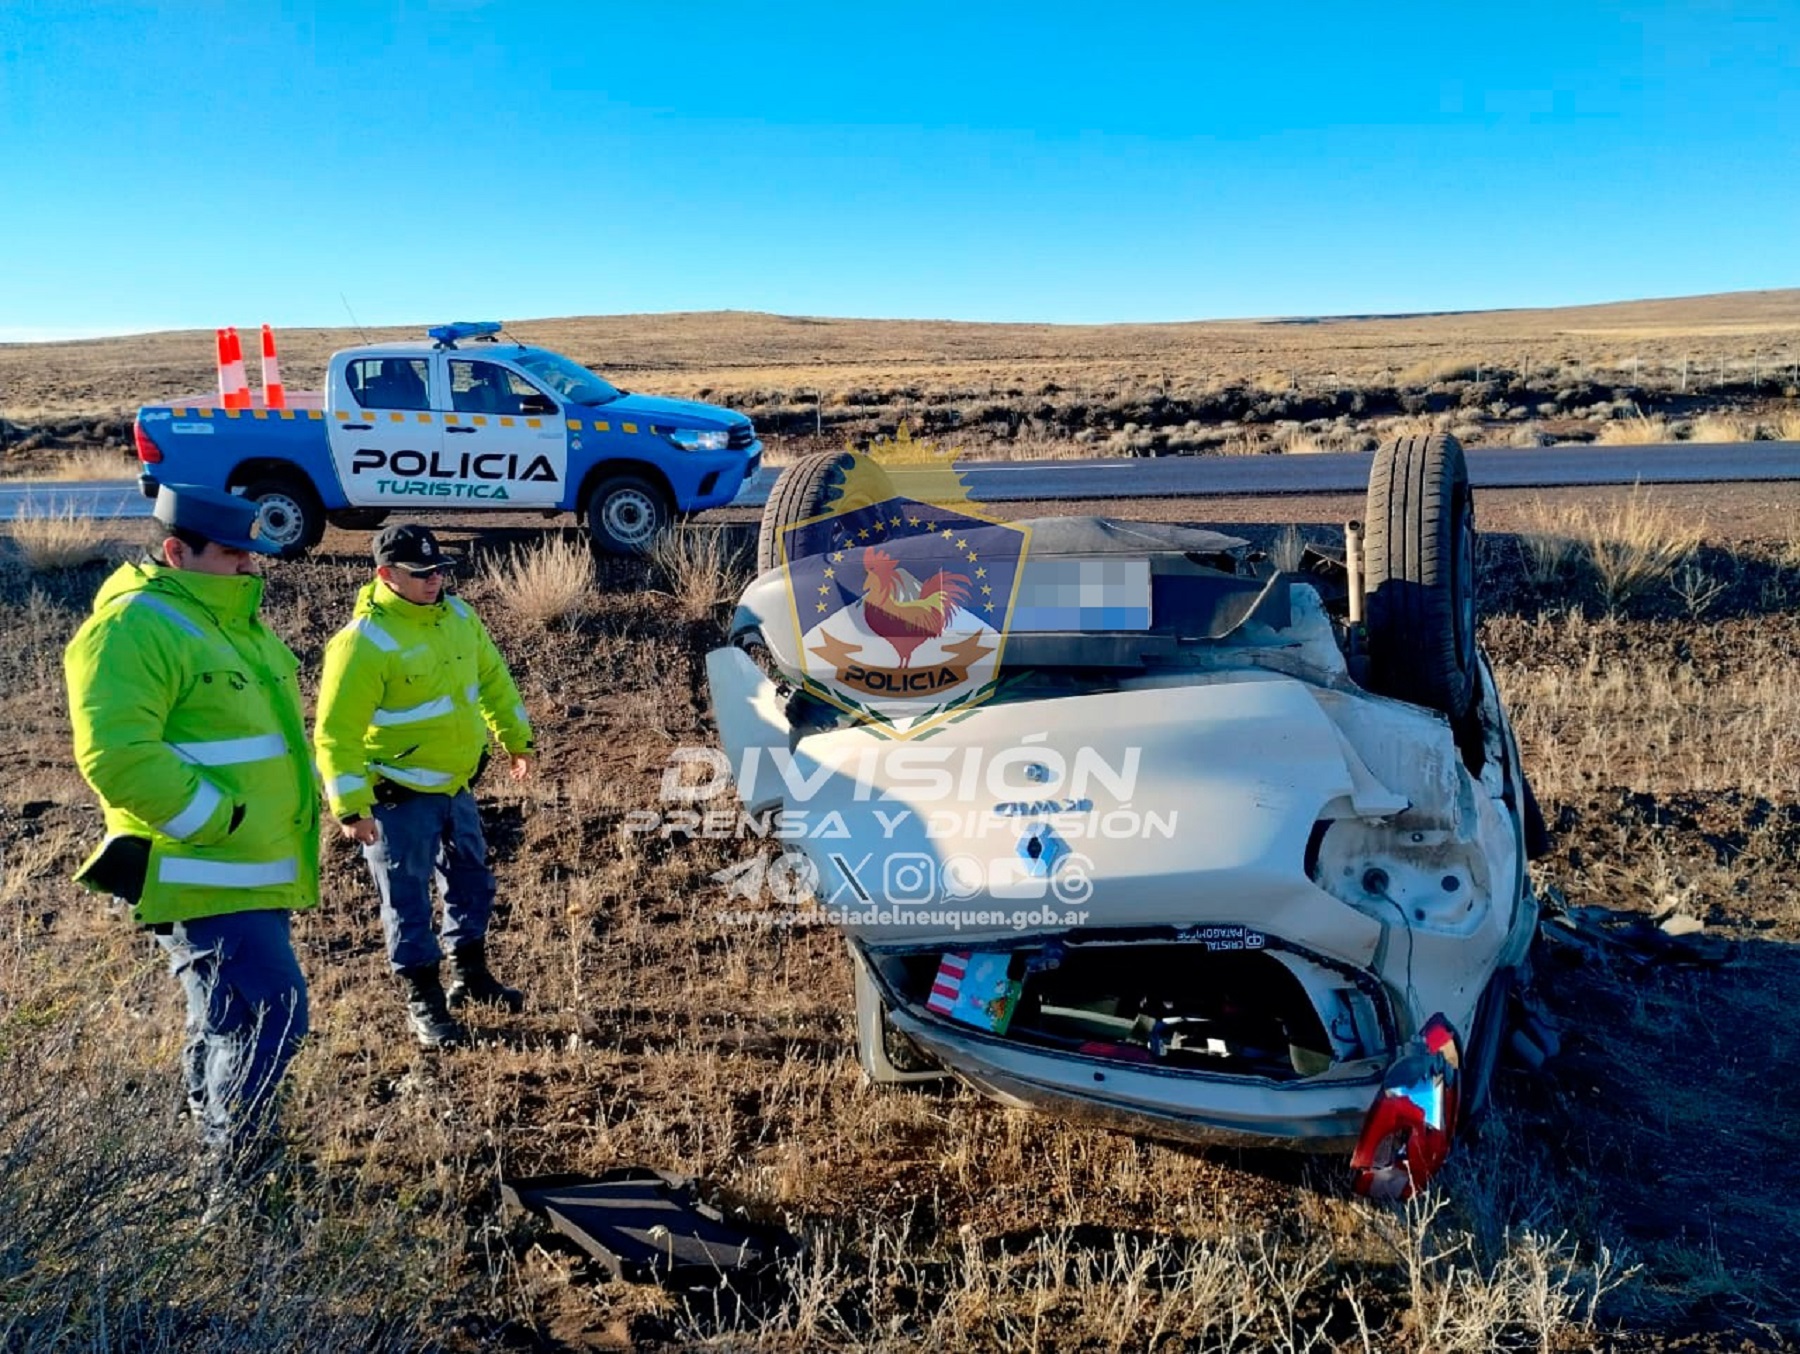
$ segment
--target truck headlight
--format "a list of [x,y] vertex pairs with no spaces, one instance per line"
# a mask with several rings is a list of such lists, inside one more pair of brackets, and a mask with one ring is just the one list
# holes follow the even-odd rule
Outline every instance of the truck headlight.
[[678,448],[689,451],[714,451],[727,449],[730,434],[723,430],[680,429],[670,429],[666,436]]

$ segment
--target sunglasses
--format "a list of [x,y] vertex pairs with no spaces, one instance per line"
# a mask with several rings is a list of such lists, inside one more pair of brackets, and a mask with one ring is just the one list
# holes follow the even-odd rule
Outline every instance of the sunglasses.
[[409,566],[395,566],[410,577],[417,578],[448,577],[452,570],[450,565],[439,565],[420,568]]

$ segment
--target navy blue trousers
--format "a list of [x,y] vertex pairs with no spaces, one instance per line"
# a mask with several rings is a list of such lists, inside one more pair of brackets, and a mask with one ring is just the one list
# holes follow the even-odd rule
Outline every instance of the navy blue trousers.
[[393,804],[376,803],[373,813],[382,830],[381,839],[363,850],[381,901],[381,913],[390,964],[395,971],[435,964],[443,957],[438,937],[433,930],[433,881],[443,893],[442,947],[451,949],[486,937],[497,885],[486,864],[487,850],[474,795],[466,788],[454,795],[420,793]]
[[256,910],[173,923],[156,936],[186,994],[188,1008],[182,1068],[189,1107],[198,1123],[203,1146],[233,1156],[252,1152],[275,1131],[278,1086],[289,1062],[309,1028],[308,991],[292,947],[288,910]]

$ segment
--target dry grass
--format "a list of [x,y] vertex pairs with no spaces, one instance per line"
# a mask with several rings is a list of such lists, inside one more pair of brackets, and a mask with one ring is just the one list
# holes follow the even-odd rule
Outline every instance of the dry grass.
[[1656,588],[1669,586],[1702,611],[1717,594],[1691,572],[1677,576],[1704,538],[1704,520],[1673,508],[1639,484],[1627,493],[1597,506],[1586,502],[1553,507],[1538,499],[1525,511],[1526,528],[1519,533],[1527,577],[1539,587],[1588,581],[1609,611]]
[[1676,440],[1668,421],[1665,417],[1635,414],[1626,418],[1604,424],[1595,439],[1601,445],[1639,445],[1669,443]]
[[595,601],[595,579],[592,552],[580,537],[564,534],[545,535],[539,542],[515,546],[487,567],[488,578],[505,608],[541,628],[573,625],[592,612]]
[[73,504],[58,508],[28,504],[4,527],[21,563],[32,573],[64,571],[112,558],[118,552],[118,543],[107,522],[78,513]]
[[1667,585],[1678,567],[1690,557],[1703,539],[1704,523],[1688,513],[1672,509],[1641,486],[1634,486],[1628,495],[1603,508],[1587,510],[1579,522],[1583,543],[1599,581],[1602,597],[1611,608],[1653,588]]
[[1780,414],[1774,419],[1773,430],[1775,438],[1782,441],[1800,441],[1800,410],[1790,410]]
[[722,611],[734,606],[751,572],[740,552],[728,543],[726,533],[716,528],[678,528],[659,535],[650,552],[650,561],[679,616],[688,621],[718,619]]
[[59,453],[46,462],[25,467],[5,477],[75,483],[115,482],[132,480],[139,474],[140,462],[122,450],[91,449]]
[[1737,443],[1755,440],[1757,429],[1753,420],[1721,414],[1705,414],[1692,421],[1687,440],[1698,443]]

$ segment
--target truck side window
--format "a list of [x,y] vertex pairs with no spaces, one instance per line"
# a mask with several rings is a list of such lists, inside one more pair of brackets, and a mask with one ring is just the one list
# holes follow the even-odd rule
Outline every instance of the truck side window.
[[428,388],[428,362],[423,359],[381,357],[353,359],[348,365],[347,380],[352,394],[363,408],[389,410],[427,410],[431,407]]
[[452,408],[457,412],[499,415],[556,413],[557,403],[522,376],[496,363],[481,361],[452,359],[449,363]]

